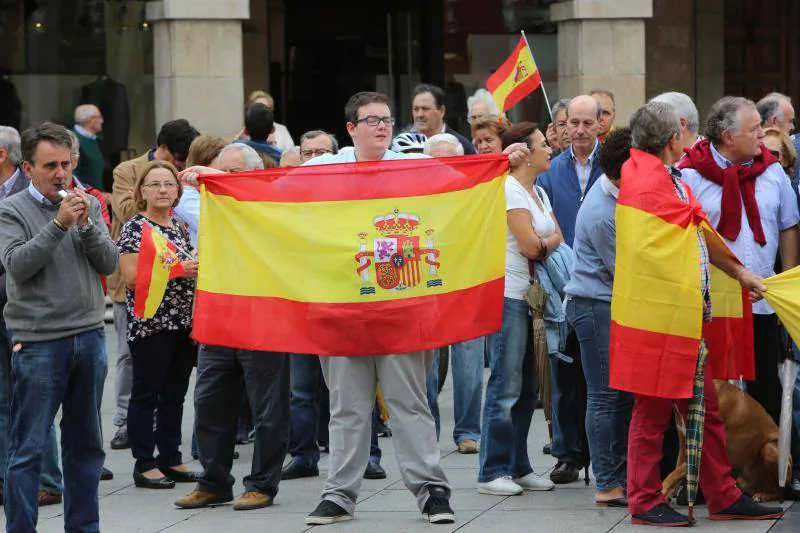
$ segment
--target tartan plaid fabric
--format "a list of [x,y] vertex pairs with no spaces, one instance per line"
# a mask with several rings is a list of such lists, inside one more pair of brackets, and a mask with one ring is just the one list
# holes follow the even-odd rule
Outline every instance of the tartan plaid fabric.
[[[710,296],[710,286],[709,257],[707,245],[702,229],[698,227],[697,231],[700,256],[701,280],[702,293],[704,301],[703,314],[703,318],[704,322],[711,322],[712,318],[712,304]],[[689,199],[681,178],[680,170],[670,165],[665,166],[672,179],[677,195],[683,202],[688,203]]]
[[699,347],[697,366],[693,386],[693,394],[689,402],[686,429],[687,500],[690,506],[693,506],[697,495],[703,440],[705,415],[704,392],[704,373],[708,355],[705,341],[701,339]]

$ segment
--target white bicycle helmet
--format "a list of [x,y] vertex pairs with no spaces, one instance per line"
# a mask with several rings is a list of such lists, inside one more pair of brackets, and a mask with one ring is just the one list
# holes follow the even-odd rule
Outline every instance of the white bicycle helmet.
[[423,134],[415,132],[407,132],[399,134],[395,137],[392,143],[391,148],[392,151],[404,153],[422,153],[427,137]]

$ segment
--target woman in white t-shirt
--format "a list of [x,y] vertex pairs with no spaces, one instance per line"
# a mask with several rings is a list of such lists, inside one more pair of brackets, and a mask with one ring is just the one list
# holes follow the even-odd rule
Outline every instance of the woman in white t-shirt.
[[549,169],[551,151],[544,136],[535,123],[523,122],[506,129],[502,136],[503,148],[517,142],[526,142],[530,150],[530,157],[512,168],[505,185],[508,223],[503,321],[500,332],[489,336],[490,376],[486,390],[481,437],[478,491],[485,494],[506,495],[520,494],[524,490],[551,490],[553,483],[534,474],[527,452],[527,437],[537,399],[534,358],[527,348],[530,319],[528,305],[523,298],[530,283],[528,260],[544,260],[564,240],[559,227],[553,216],[549,200],[543,190],[534,184],[538,176]]

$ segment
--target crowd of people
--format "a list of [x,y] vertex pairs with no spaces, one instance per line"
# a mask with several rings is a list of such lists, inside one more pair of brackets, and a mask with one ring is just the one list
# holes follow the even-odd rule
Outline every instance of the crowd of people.
[[[687,401],[612,381],[611,317],[617,246],[628,237],[616,224],[617,201],[631,179],[668,192],[677,211],[700,205],[735,257],[697,232],[698,275],[702,280],[703,320],[711,320],[709,264],[736,279],[753,298],[755,378],[743,386],[777,424],[780,413],[779,362],[798,353],[763,294],[763,278],[800,264],[798,136],[791,137],[795,113],[790,98],[774,92],[756,103],[741,97],[724,97],[709,110],[702,137],[698,109],[686,94],[665,92],[638,109],[625,127],[615,126],[615,96],[607,89],[556,101],[547,128],[528,121],[511,123],[483,88],[468,100],[469,137],[449,128],[444,90],[425,83],[414,88],[410,126],[399,128],[387,95],[359,92],[346,103],[344,116],[350,147],[322,128],[303,133],[296,147],[286,127],[275,122],[271,95],[257,90],[248,98],[242,131],[232,140],[200,133],[183,118],[163,124],[149,151],[114,168],[112,190],[103,190],[103,159],[98,143],[104,120],[96,106],[79,105],[72,128],[46,122],[22,132],[0,125],[0,306],[0,490],[9,533],[35,531],[39,506],[63,502],[66,530],[99,532],[98,483],[114,475],[105,468],[100,407],[108,366],[104,323],[105,295],[111,300],[117,341],[112,449],[131,449],[133,483],[140,489],[172,489],[182,482],[195,487],[173,503],[190,510],[230,502],[237,511],[271,506],[282,481],[319,476],[320,453],[329,453],[329,466],[319,505],[305,518],[308,525],[323,525],[353,519],[362,478],[385,479],[378,435],[392,435],[401,476],[426,521],[452,524],[451,488],[440,460],[439,368],[449,353],[454,405],[453,441],[459,453],[476,455],[478,493],[510,496],[576,482],[582,469],[592,465],[597,505],[629,508],[633,523],[662,526],[691,525],[688,517],[667,505],[660,483],[675,464],[673,405],[685,415]],[[473,154],[506,154],[510,171],[505,183],[507,237],[502,325],[498,332],[439,350],[369,356],[268,353],[223,346],[197,345],[191,339],[201,204],[197,176],[283,167],[433,157],[458,157]],[[713,380],[705,379],[706,435],[699,478],[712,519],[776,519],[782,509],[758,504],[734,482]],[[144,319],[135,306],[142,235],[153,230],[172,243],[183,274],[170,280],[154,316]],[[529,431],[536,408],[547,403],[552,442],[542,443],[555,462],[547,477],[535,474],[528,456]],[[195,366],[195,419],[190,452],[203,468],[195,472],[181,452],[183,410]],[[253,443],[253,463],[242,494],[234,499],[236,443]],[[532,333],[531,301],[543,297],[544,337]],[[642,346],[642,364],[653,364],[652,373],[670,373],[668,365],[654,364],[651,347]],[[537,348],[546,353],[550,383],[539,382]],[[788,488],[800,493],[800,453]],[[375,395],[384,399],[392,420],[388,428]],[[61,409],[59,455],[54,420]],[[698,357],[709,355],[701,339]],[[794,395],[800,413],[800,385]]]

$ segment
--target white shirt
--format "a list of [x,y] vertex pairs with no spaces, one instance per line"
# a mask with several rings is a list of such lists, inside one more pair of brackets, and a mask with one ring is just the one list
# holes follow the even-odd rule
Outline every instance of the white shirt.
[[190,237],[190,243],[194,249],[198,249],[198,238],[200,207],[200,196],[199,191],[196,187],[189,185],[182,186],[182,194],[178,204],[174,211],[176,216],[187,225]]
[[[774,264],[777,256],[780,232],[797,225],[800,218],[796,199],[789,180],[778,162],[768,167],[763,174],[756,179],[756,188],[755,193],[760,215],[762,227],[767,242],[763,247],[754,240],[743,203],[742,208],[741,229],[736,241],[723,240],[747,269],[762,277],[774,276]],[[695,169],[682,169],[682,179],[691,189],[707,214],[712,226],[716,228],[721,218],[722,186],[704,178]],[[771,314],[775,312],[764,299],[752,305],[754,314]],[[734,164],[725,158],[711,145],[712,156],[719,167],[726,168]]]
[[274,129],[275,127],[274,135],[275,145],[283,152],[295,147],[295,144],[286,126],[278,123],[274,123]]
[[[507,211],[514,209],[525,209],[530,212],[534,231],[544,239],[555,233],[556,227],[551,214],[552,208],[549,199],[543,189],[537,187],[544,211],[539,207],[531,196],[531,191],[526,190],[513,176],[509,175],[506,180],[505,187]],[[509,228],[507,228],[507,241],[504,297],[521,300],[530,285],[530,276],[528,264],[528,258],[522,255],[518,242]]]

